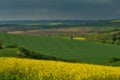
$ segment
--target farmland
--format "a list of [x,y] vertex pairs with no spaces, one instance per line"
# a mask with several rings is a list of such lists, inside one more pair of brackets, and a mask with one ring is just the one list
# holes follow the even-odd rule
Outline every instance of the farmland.
[[120,0],[0,0],[0,80],[120,80]]
[[[57,58],[60,58],[68,60],[74,60],[86,63],[93,64],[110,65],[115,65],[117,64],[110,64],[109,61],[112,57],[118,57],[120,56],[119,54],[120,50],[120,46],[109,44],[105,44],[97,42],[95,42],[84,40],[77,40],[65,39],[59,38],[48,36],[43,36],[25,35],[21,34],[17,35],[15,34],[11,34],[1,33],[0,36],[1,36],[0,38],[3,42],[4,46],[12,45],[16,45],[20,47],[22,47],[31,51],[38,52],[36,53],[44,54],[49,56],[53,56]],[[120,64],[118,63],[117,63],[118,66]]]
[[110,67],[106,66],[92,65],[87,64],[73,63],[69,63],[57,61],[38,60],[25,59],[13,58],[7,58],[4,57],[0,58],[0,66],[1,64],[0,71],[0,80],[32,80],[120,80],[120,67]]
[[19,49],[15,48],[9,48],[5,49],[0,49],[0,56],[3,57],[17,57],[17,50]]
[[[119,29],[120,30],[118,26],[110,26],[105,27],[102,23],[98,24],[97,22],[96,26],[91,26],[95,24],[91,23],[87,23],[92,25],[89,26],[87,25],[82,26],[78,25],[70,25],[58,24],[54,24],[46,25],[42,26],[36,25],[23,25],[22,27],[18,26],[14,26],[10,27],[9,25],[6,27],[2,27],[0,28],[2,32],[0,34],[0,80],[120,80],[120,43],[120,33]],[[103,26],[99,27],[99,26],[101,24]]]

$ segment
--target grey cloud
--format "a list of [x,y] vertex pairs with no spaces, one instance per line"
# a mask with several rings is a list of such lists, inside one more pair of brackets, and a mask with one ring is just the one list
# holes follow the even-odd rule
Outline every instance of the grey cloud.
[[105,3],[109,3],[115,1],[113,0],[79,0],[80,2],[84,2],[95,3],[100,3],[98,4]]
[[0,20],[7,19],[99,19],[116,18],[120,18],[120,1],[118,0],[0,0]]

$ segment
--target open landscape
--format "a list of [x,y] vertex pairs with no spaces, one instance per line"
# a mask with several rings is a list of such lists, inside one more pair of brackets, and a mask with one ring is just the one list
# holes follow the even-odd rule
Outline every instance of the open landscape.
[[[74,25],[74,27],[67,25],[67,27],[51,28],[39,29],[33,28],[30,30],[19,30],[13,31],[5,29],[7,31],[1,31],[0,34],[0,57],[1,61],[0,64],[5,64],[0,67],[0,79],[3,80],[10,79],[21,80],[20,76],[24,80],[55,80],[69,80],[67,79],[76,80],[90,80],[88,79],[95,80],[104,80],[108,79],[115,80],[119,80],[120,78],[120,49],[119,26],[106,26],[108,27],[100,26],[86,26],[80,25],[78,26]],[[24,70],[22,68],[26,67]],[[61,72],[62,69],[64,73]],[[94,72],[97,71],[97,73]],[[35,75],[34,77],[32,76]]]
[[0,80],[120,80],[120,4],[120,0],[0,0]]

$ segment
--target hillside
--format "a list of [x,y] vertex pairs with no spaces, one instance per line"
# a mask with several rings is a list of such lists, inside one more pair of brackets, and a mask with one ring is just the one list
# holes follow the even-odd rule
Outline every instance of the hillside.
[[17,53],[18,49],[16,48],[8,48],[4,49],[0,49],[0,57],[17,57],[19,55]]
[[5,34],[0,34],[0,39],[3,40],[4,46],[15,45],[20,46],[18,47],[22,47],[31,51],[38,52],[36,53],[44,54],[49,56],[53,56],[57,58],[60,58],[68,60],[74,60],[81,61],[87,63],[95,64],[110,65],[112,64],[109,64],[109,60],[113,57],[120,57],[120,53],[119,55],[120,50],[120,46],[113,45],[109,44],[105,44],[97,42],[93,42],[84,40],[85,41],[81,40],[76,40],[64,39],[58,38],[47,36],[37,36],[25,35],[21,35]]
[[0,66],[1,64],[0,71],[0,80],[32,80],[120,80],[120,68],[118,67],[109,67],[105,66],[91,65],[86,64],[72,63],[59,62],[55,61],[38,60],[23,59],[13,58],[7,58],[3,57],[5,58],[0,58]]

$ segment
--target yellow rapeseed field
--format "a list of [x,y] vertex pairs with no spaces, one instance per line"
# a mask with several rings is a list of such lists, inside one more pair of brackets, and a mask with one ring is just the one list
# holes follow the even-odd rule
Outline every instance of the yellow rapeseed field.
[[113,67],[103,66],[95,65],[85,64],[75,63],[71,63],[56,61],[39,60],[24,59],[14,58],[8,58],[2,57],[4,58],[0,58],[0,80],[120,80],[120,67]]
[[85,38],[79,37],[74,37],[73,40],[87,40]]

